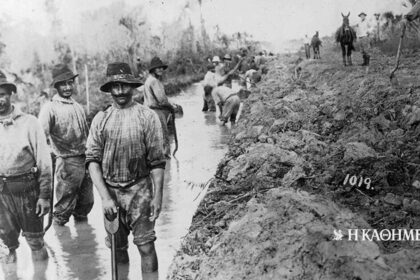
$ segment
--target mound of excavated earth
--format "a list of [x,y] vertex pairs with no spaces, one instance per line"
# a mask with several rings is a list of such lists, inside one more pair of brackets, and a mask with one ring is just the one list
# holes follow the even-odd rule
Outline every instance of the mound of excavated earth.
[[[420,235],[418,241],[388,241],[364,238],[361,228],[378,232],[389,229],[420,229],[420,172],[420,153],[417,143],[420,132],[420,87],[415,84],[415,77],[420,74],[417,65],[406,60],[401,75],[399,88],[391,87],[387,72],[392,60],[376,52],[368,75],[362,67],[344,67],[338,64],[341,60],[337,51],[329,49],[321,61],[299,61],[296,56],[280,57],[268,63],[269,72],[245,102],[242,117],[234,132],[228,153],[220,164],[214,180],[211,184],[193,219],[192,225],[171,267],[168,279],[355,279],[420,279]],[[357,241],[349,239],[348,229],[357,229]],[[295,77],[297,65],[302,69],[300,77]]]

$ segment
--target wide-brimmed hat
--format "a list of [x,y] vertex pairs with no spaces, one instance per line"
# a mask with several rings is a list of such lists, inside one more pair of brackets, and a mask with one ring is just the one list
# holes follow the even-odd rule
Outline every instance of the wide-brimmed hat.
[[135,88],[139,87],[144,84],[140,80],[136,79],[132,73],[131,69],[127,63],[118,62],[108,64],[106,74],[106,80],[104,84],[100,88],[101,91],[106,92],[110,92],[110,88],[113,83],[122,83],[129,84]]
[[165,69],[168,68],[168,65],[164,64],[160,58],[158,57],[153,57],[150,64],[149,71],[149,72],[153,72],[151,71],[157,68],[161,68]]
[[212,60],[212,62],[218,62],[219,63],[221,61],[219,57],[220,56],[214,56]]
[[52,71],[52,76],[53,80],[51,84],[52,87],[54,87],[56,83],[65,81],[73,79],[77,77],[78,75],[79,74],[74,74],[68,67],[67,65],[61,64],[57,64],[59,65],[55,65]]
[[5,75],[1,70],[0,72],[0,86],[4,86],[8,88],[11,92],[15,92],[16,94],[17,90],[16,85],[12,83],[7,81],[7,79]]
[[363,16],[361,15],[367,16],[367,14],[363,12],[362,12],[357,16],[359,17]]
[[232,60],[232,56],[231,58],[230,54],[226,54],[223,58],[223,60],[226,60],[231,61]]

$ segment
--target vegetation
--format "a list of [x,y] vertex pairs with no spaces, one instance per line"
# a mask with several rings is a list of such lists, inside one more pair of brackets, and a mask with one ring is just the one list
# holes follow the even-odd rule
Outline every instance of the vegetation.
[[[201,16],[201,24],[197,27],[192,24],[188,14],[182,9],[176,19],[169,23],[162,23],[158,31],[150,31],[155,27],[147,16],[147,12],[144,7],[140,5],[133,7],[120,3],[115,4],[86,13],[81,16],[80,25],[84,31],[73,34],[66,34],[62,22],[57,13],[58,9],[54,0],[45,0],[45,8],[52,24],[50,32],[41,42],[52,42],[52,54],[46,59],[41,56],[41,52],[35,46],[31,52],[32,57],[30,65],[17,73],[11,74],[19,84],[21,93],[18,97],[23,109],[33,114],[38,114],[40,105],[39,98],[40,92],[48,88],[52,79],[51,74],[52,67],[58,63],[66,63],[79,75],[78,82],[78,94],[74,98],[85,106],[87,104],[86,95],[87,91],[85,69],[87,69],[90,107],[91,116],[110,102],[109,96],[104,99],[104,93],[99,92],[99,87],[104,81],[107,64],[114,61],[121,61],[129,63],[135,75],[143,79],[147,73],[149,62],[153,56],[158,56],[169,65],[166,75],[168,93],[173,94],[188,85],[203,78],[208,66],[208,59],[214,55],[222,56],[226,53],[242,47],[257,49],[258,45],[249,34],[240,32],[232,35],[224,34],[216,27],[216,33],[212,39],[204,26],[204,20]],[[2,51],[4,47],[0,41],[0,65],[2,69],[8,69],[10,62]],[[201,5],[201,1],[187,1],[190,9],[192,5]],[[53,92],[48,92],[48,97],[52,96]],[[40,35],[32,34],[33,38]]]

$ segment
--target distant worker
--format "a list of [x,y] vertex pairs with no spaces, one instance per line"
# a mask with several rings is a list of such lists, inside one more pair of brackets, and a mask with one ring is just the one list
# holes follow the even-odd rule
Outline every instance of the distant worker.
[[170,144],[168,127],[167,125],[169,118],[174,109],[174,105],[170,103],[166,95],[164,86],[162,81],[164,72],[167,69],[168,65],[164,64],[159,57],[153,57],[150,64],[149,70],[149,74],[145,82],[144,87],[144,104],[155,111],[158,115],[161,122],[162,130],[163,130],[165,154],[168,159],[170,158]]
[[229,120],[233,126],[235,124],[240,105],[240,99],[236,92],[230,88],[224,86],[220,86],[212,89],[212,96],[214,101],[217,105],[219,109],[220,113],[219,118],[224,126]]
[[304,46],[306,58],[309,59],[311,58],[310,51],[311,44],[311,40],[307,34],[306,33],[304,40]]
[[362,54],[363,62],[360,66],[369,66],[370,62],[371,37],[370,36],[371,27],[367,19],[367,14],[363,12],[362,12],[358,15],[360,19],[360,20],[358,24],[357,25],[358,45],[361,53]]
[[[218,64],[220,60],[216,55],[213,59],[212,64],[208,64],[208,70],[206,74],[202,83],[204,89],[203,102],[203,106],[202,111],[216,111],[216,106],[213,99],[211,95],[211,92],[214,86],[217,85],[216,77],[215,72],[215,64]],[[206,89],[206,85],[207,87],[207,92]]]
[[314,36],[313,36],[311,41],[311,45],[313,49],[314,55],[314,59],[321,59],[320,52],[320,46],[322,46],[322,42],[319,37],[319,33],[317,30]]

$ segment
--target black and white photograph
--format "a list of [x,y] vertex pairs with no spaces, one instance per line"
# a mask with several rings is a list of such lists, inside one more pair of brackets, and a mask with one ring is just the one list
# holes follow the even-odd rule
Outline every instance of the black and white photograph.
[[393,280],[420,280],[420,0],[17,0],[0,0],[0,280]]

